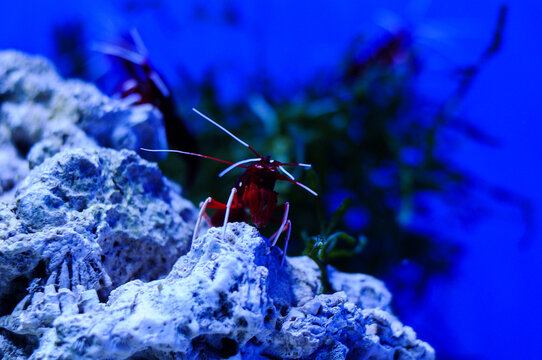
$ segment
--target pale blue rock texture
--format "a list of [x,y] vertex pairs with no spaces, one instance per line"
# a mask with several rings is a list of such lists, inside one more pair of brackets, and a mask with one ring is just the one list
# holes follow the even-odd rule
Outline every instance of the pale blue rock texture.
[[[161,112],[149,105],[133,106],[125,102],[105,96],[93,85],[77,80],[64,80],[58,75],[50,62],[40,56],[31,56],[15,51],[0,51],[0,167],[4,170],[0,176],[0,198],[14,186],[28,172],[28,168],[35,166],[62,149],[72,147],[83,147],[87,148],[99,146],[138,151],[141,147],[152,148],[168,148]],[[165,155],[157,153],[143,153],[142,156],[149,159],[159,159]]]
[[[39,346],[32,355],[32,359],[322,359],[434,359],[434,351],[429,345],[417,339],[414,331],[385,310],[389,305],[390,295],[379,281],[367,281],[365,287],[372,290],[350,296],[342,291],[330,295],[318,294],[319,280],[315,269],[305,273],[301,279],[293,274],[301,274],[307,258],[292,258],[280,267],[281,254],[276,248],[271,248],[255,228],[243,223],[231,223],[224,239],[220,228],[213,228],[194,242],[190,251],[179,259],[166,278],[148,282],[135,280],[120,286],[111,293],[107,303],[98,303],[98,298],[87,293],[50,289],[50,301],[55,303],[55,309],[64,300],[63,310],[41,337]],[[342,280],[332,277],[331,282],[335,287],[351,275],[341,274]],[[306,296],[308,288],[313,290],[309,301]],[[365,302],[373,305],[365,308],[358,305]],[[298,286],[305,287],[304,291],[299,291]]]
[[105,300],[112,289],[133,279],[148,281],[167,274],[178,257],[188,250],[197,211],[192,204],[180,196],[180,188],[163,177],[157,165],[142,159],[131,150],[93,149],[70,149],[62,151],[31,170],[29,175],[19,184],[11,203],[0,203],[0,316],[0,327],[22,331],[27,328],[32,332],[36,323],[41,326],[51,323],[58,314],[45,312],[24,318],[9,316],[18,301],[27,309],[47,296],[47,289],[94,290]]
[[200,236],[191,244],[197,208],[182,197],[181,188],[164,177],[156,165],[141,158],[134,150],[140,147],[167,148],[161,114],[151,106],[134,107],[102,95],[94,86],[78,81],[61,79],[45,59],[7,50],[0,53],[0,184],[0,359],[64,359],[138,360],[209,359],[313,359],[432,360],[436,356],[431,346],[417,338],[413,329],[402,324],[390,311],[391,295],[382,282],[368,275],[342,273],[332,268],[328,270],[335,294],[321,294],[320,272],[315,263],[307,257],[288,258],[280,267],[281,251],[270,246],[255,228],[243,223],[229,223],[225,238],[220,228],[200,228]]

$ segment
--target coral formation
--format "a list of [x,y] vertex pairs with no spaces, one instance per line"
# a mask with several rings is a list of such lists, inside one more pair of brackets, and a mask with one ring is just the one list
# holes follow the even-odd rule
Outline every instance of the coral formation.
[[390,312],[391,295],[382,282],[364,274],[346,274],[329,267],[329,280],[337,293],[322,295],[319,267],[307,257],[288,258],[282,267],[280,250],[271,247],[255,228],[243,223],[230,223],[224,239],[220,228],[203,229],[194,243],[190,244],[197,209],[181,196],[181,189],[162,175],[156,164],[146,161],[133,151],[106,148],[165,147],[161,117],[152,106],[135,107],[107,98],[90,85],[77,81],[60,79],[45,60],[13,52],[2,52],[0,56],[0,164],[6,169],[0,180],[0,357],[8,359],[281,359],[434,359],[434,351]]
[[[29,318],[35,319],[44,314],[43,308],[50,307],[49,313],[57,317],[50,326],[45,329],[38,347],[31,357],[37,359],[81,358],[96,359],[126,359],[140,357],[158,359],[220,359],[235,356],[247,359],[281,358],[288,359],[306,358],[369,359],[433,359],[435,354],[429,345],[417,339],[412,329],[403,325],[385,309],[389,304],[390,296],[382,284],[367,277],[363,293],[353,294],[351,298],[343,291],[330,295],[316,295],[319,286],[318,271],[303,272],[307,258],[295,258],[280,268],[280,252],[268,244],[253,227],[243,223],[231,223],[223,240],[221,229],[213,228],[196,240],[189,252],[178,260],[166,278],[148,282],[134,280],[116,288],[105,304],[100,304],[95,290],[61,289],[56,291],[53,286],[46,287],[44,295],[27,310]],[[341,274],[330,279],[338,288],[344,278],[351,276],[355,282],[356,275]],[[300,298],[298,286],[312,288],[312,296]],[[26,311],[17,309],[13,314],[22,316]],[[358,304],[374,304],[361,308]],[[295,274],[303,274],[301,280]]]
[[[0,159],[0,165],[8,165],[8,174],[3,174],[0,179],[3,192],[12,189],[13,185],[25,175],[28,165],[20,162],[29,155],[30,166],[35,166],[62,149],[69,147],[93,147],[100,146],[138,151],[140,147],[155,148],[167,148],[165,132],[161,113],[151,105],[132,106],[120,100],[112,99],[104,95],[94,86],[79,80],[64,80],[56,72],[53,66],[44,58],[37,56],[31,56],[15,51],[0,51],[0,148],[2,152]],[[142,154],[145,158],[158,159],[161,154]],[[7,161],[9,155],[18,160],[11,164]]]
[[79,286],[100,291],[100,296],[106,296],[111,289],[132,279],[151,280],[166,274],[179,256],[188,250],[196,211],[192,204],[182,198],[178,187],[162,177],[157,166],[142,159],[131,151],[106,149],[71,149],[62,151],[31,170],[28,176],[18,185],[12,203],[0,203],[1,232],[0,239],[0,314],[5,315],[11,311],[15,302],[26,296],[29,304],[47,286],[60,289],[74,289]]

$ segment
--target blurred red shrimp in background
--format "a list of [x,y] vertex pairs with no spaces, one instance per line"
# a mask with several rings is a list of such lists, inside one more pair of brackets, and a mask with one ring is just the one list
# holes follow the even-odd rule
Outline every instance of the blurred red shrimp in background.
[[[145,104],[151,104],[160,110],[164,119],[168,144],[170,149],[181,149],[192,152],[198,152],[197,140],[179,113],[169,87],[150,62],[148,51],[137,31],[133,28],[128,36],[124,36],[122,41],[117,44],[103,43],[97,45],[95,50],[112,57],[118,61],[123,70],[127,75],[128,79],[122,82],[116,92],[124,99],[134,105]],[[187,167],[184,186],[188,187],[192,185],[199,169],[199,158],[190,157],[185,159]]]

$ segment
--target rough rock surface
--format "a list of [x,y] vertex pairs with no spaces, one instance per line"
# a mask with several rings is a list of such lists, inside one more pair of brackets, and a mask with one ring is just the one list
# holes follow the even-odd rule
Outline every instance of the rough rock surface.
[[[101,297],[106,297],[110,290],[133,279],[152,280],[167,274],[178,257],[189,249],[193,225],[198,214],[192,204],[180,196],[180,189],[162,176],[157,166],[142,159],[136,154],[128,150],[96,149],[64,150],[33,169],[19,185],[11,203],[0,203],[0,315],[8,315],[17,303],[26,296],[23,305],[47,302],[47,288],[73,290],[77,288],[98,290]],[[3,326],[34,329],[36,321],[39,326],[50,323],[58,314],[44,312],[43,316],[51,318],[40,322],[39,317],[29,318],[30,323],[23,325],[25,319],[17,316],[3,319]]]
[[[383,282],[371,276],[364,274],[353,274],[343,273],[328,265],[328,276],[333,289],[337,291],[343,291],[348,297],[349,301],[361,308],[378,308],[390,311],[391,294],[386,288]],[[289,258],[290,270],[291,276],[296,278],[296,285],[294,289],[296,297],[301,305],[313,298],[315,293],[320,293],[323,291],[321,281],[314,281],[320,278],[320,272],[316,263],[306,256],[295,257]]]
[[[67,289],[62,293],[49,289],[56,310],[63,294],[65,304],[61,306],[61,313],[43,335],[39,347],[32,355],[32,359],[226,359],[434,359],[434,352],[430,346],[416,338],[414,331],[382,308],[388,307],[389,295],[379,282],[365,282],[365,288],[376,286],[372,291],[353,295],[353,301],[376,305],[360,308],[342,291],[331,295],[318,295],[314,292],[310,301],[298,298],[296,288],[300,281],[295,275],[305,260],[294,259],[280,268],[280,255],[276,247],[272,249],[254,228],[242,223],[229,224],[224,240],[220,229],[213,228],[197,239],[188,253],[180,258],[166,278],[149,282],[134,280],[113,290],[107,304],[100,304],[90,291],[79,295]],[[318,289],[318,278],[305,276],[302,283],[311,284],[314,290]]]
[[[31,168],[66,147],[93,147],[100,146],[138,151],[140,147],[155,148],[167,148],[167,144],[162,116],[158,110],[150,105],[132,106],[119,100],[112,99],[104,95],[93,85],[77,80],[64,80],[56,72],[50,62],[39,56],[31,56],[15,51],[0,51],[0,166],[4,170],[0,176],[0,195],[12,189],[18,181],[27,174],[29,165],[24,159],[29,155]],[[156,159],[164,155],[156,153],[147,153],[141,155],[150,159]]]

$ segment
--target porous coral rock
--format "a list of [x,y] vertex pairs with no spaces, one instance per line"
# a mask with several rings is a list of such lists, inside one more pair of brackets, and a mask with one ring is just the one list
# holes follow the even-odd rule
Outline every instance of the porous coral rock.
[[[14,332],[35,333],[42,327],[48,326],[67,308],[55,299],[66,289],[75,292],[73,296],[90,289],[98,290],[101,297],[106,297],[110,290],[135,278],[148,281],[167,274],[178,257],[188,250],[197,213],[192,204],[180,196],[180,188],[163,177],[155,164],[147,162],[131,151],[94,148],[65,150],[48,159],[33,169],[20,184],[10,204],[0,203],[0,315],[6,315],[0,322],[1,326]],[[22,310],[11,313],[18,301]]]
[[[134,106],[120,100],[110,98],[104,95],[94,86],[79,80],[64,80],[56,72],[52,64],[42,57],[28,55],[15,51],[0,51],[0,153],[0,164],[4,170],[0,178],[0,195],[9,190],[28,172],[28,166],[24,160],[28,153],[32,148],[31,166],[35,166],[61,150],[70,147],[93,147],[97,145],[118,149],[130,149],[138,152],[141,147],[152,148],[167,148],[167,144],[162,116],[158,110],[150,105]],[[150,159],[160,159],[166,155],[158,153],[142,153],[141,155]],[[32,149],[37,143],[46,142]],[[7,155],[12,162],[5,161]]]
[[42,139],[33,145],[27,155],[28,165],[31,169],[41,164],[42,162],[63,150],[71,148],[73,149],[77,148],[92,149],[98,148],[99,146],[94,139],[90,138],[84,131],[68,120],[59,120],[55,125],[44,129]]
[[[219,359],[226,358],[249,359],[279,358],[290,359],[434,359],[434,352],[430,346],[416,338],[411,328],[402,325],[391,313],[378,307],[363,309],[353,303],[344,291],[326,295],[313,293],[312,300],[300,304],[301,299],[296,297],[297,278],[290,272],[292,265],[280,266],[281,254],[276,248],[271,248],[255,229],[243,223],[231,223],[223,240],[221,228],[213,228],[197,239],[188,253],[179,259],[167,278],[144,283],[139,279],[120,286],[112,292],[107,304],[92,311],[79,313],[67,312],[57,318],[33,355],[32,359],[130,359],[136,356],[157,359]],[[319,281],[316,277],[308,282]]]
[[[342,291],[347,294],[349,301],[362,308],[378,308],[389,310],[392,296],[385,286],[383,282],[369,275],[363,274],[351,274],[338,271],[331,266],[328,266],[328,277],[334,291]],[[306,302],[313,299],[315,293],[318,294],[323,291],[319,268],[315,262],[306,256],[290,257],[288,264],[289,268],[288,271],[295,280],[296,285],[294,291],[301,306]]]

